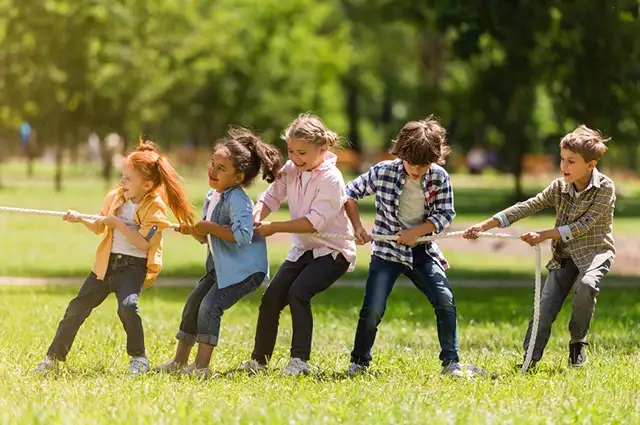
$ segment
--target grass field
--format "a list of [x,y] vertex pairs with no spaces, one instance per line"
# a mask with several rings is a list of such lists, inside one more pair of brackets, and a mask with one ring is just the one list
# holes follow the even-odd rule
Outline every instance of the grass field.
[[[521,358],[520,344],[530,312],[531,296],[529,289],[459,289],[456,293],[459,315],[459,333],[462,360],[498,374],[498,379],[480,378],[459,380],[439,375],[438,349],[434,317],[430,305],[411,288],[394,289],[374,349],[374,362],[369,374],[353,379],[344,377],[362,295],[360,288],[333,288],[314,299],[315,329],[312,356],[313,373],[309,377],[289,378],[280,373],[287,359],[291,325],[287,309],[283,314],[277,348],[269,374],[252,377],[234,371],[235,367],[250,355],[261,288],[224,315],[220,346],[214,353],[212,367],[219,376],[204,382],[173,376],[151,375],[135,378],[126,375],[125,335],[115,313],[115,298],[111,297],[93,313],[81,329],[66,365],[59,374],[42,378],[29,372],[43,356],[75,287],[39,287],[21,288],[6,286],[0,289],[0,424],[130,423],[135,424],[267,423],[308,424],[320,423],[529,424],[631,424],[640,422],[640,401],[638,397],[640,321],[639,289],[601,292],[591,337],[590,364],[581,371],[566,367],[569,309],[565,308],[557,321],[547,353],[536,374],[521,375],[512,368]],[[154,288],[144,292],[140,302],[149,356],[153,364],[167,360],[172,353],[175,334],[187,288]]]

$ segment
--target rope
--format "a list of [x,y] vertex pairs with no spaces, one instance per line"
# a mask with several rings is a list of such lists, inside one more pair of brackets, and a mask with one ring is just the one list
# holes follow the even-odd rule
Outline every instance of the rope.
[[[542,267],[541,266],[541,253],[540,246],[536,244],[535,248],[536,260],[536,266],[534,292],[534,303],[531,335],[521,370],[522,374],[526,372],[531,362],[537,336],[540,312],[541,280]],[[0,206],[0,212],[18,213],[35,215],[64,217],[67,213],[65,212],[20,208],[4,207]],[[458,237],[464,234],[463,230],[441,234],[419,237],[416,242],[420,243],[440,239]],[[335,233],[315,233],[314,236],[326,239],[355,240],[355,236]],[[504,239],[521,239],[517,236],[505,233],[477,232],[477,236]],[[379,241],[395,241],[399,237],[395,235],[371,235],[371,239]],[[83,214],[75,214],[78,218],[95,221],[100,221],[104,219],[104,216]],[[169,227],[178,227],[178,224],[171,223]],[[127,222],[128,225],[134,225],[137,223]]]
[[[25,214],[47,216],[54,216],[63,217],[67,215],[66,212],[46,210],[32,209],[21,208],[5,207],[0,206],[0,212],[18,213]],[[105,216],[98,215],[82,214],[78,213],[73,215],[78,218],[93,221],[101,221],[105,219]],[[138,223],[130,221],[125,221],[126,224],[132,226],[136,226]],[[169,227],[174,228],[179,226],[178,224],[170,223]]]

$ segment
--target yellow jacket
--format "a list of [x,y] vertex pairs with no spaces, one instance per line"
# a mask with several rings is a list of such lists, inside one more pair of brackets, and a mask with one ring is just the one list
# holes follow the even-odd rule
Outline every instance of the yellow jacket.
[[[143,287],[145,288],[151,285],[160,273],[162,266],[162,230],[170,224],[166,218],[167,209],[166,204],[158,192],[150,192],[141,201],[135,213],[134,220],[140,227],[139,232],[145,239],[156,225],[156,231],[148,242],[150,245],[147,260],[147,272]],[[97,222],[96,234],[105,234],[96,251],[96,258],[92,270],[99,280],[104,280],[106,274],[113,241],[113,229],[106,226],[100,222]],[[117,211],[126,201],[123,195],[122,186],[118,186],[105,195],[103,207],[100,213],[101,216],[117,215]]]

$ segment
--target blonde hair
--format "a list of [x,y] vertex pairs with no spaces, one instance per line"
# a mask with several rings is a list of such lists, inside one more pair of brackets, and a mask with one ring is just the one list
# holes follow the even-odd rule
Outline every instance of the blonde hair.
[[581,125],[572,132],[569,133],[562,138],[559,145],[561,149],[566,149],[582,156],[586,163],[593,160],[597,161],[604,155],[607,150],[606,144],[611,138],[604,138],[600,131],[591,129],[585,125]]
[[309,113],[305,113],[299,115],[284,131],[281,136],[285,140],[290,140],[292,139],[301,140],[321,146],[327,145],[330,148],[339,146],[340,142],[339,136],[335,133],[329,130],[320,118],[315,115]]

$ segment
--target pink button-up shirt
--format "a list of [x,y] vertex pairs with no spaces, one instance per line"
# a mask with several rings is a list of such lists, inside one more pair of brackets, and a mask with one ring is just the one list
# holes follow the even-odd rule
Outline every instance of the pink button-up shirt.
[[[336,155],[329,152],[324,156],[324,162],[311,171],[311,177],[304,191],[302,183],[302,174],[291,161],[287,161],[282,169],[281,174],[259,198],[272,212],[276,211],[284,201],[288,200],[291,219],[307,218],[319,233],[335,233],[353,236],[353,231],[345,211],[344,205],[347,199],[343,176],[336,166]],[[306,251],[312,250],[315,258],[330,254],[341,253],[350,264],[349,271],[353,270],[356,258],[355,241],[336,239],[326,239],[308,234],[290,234],[293,246],[287,255],[286,260],[296,262]]]

